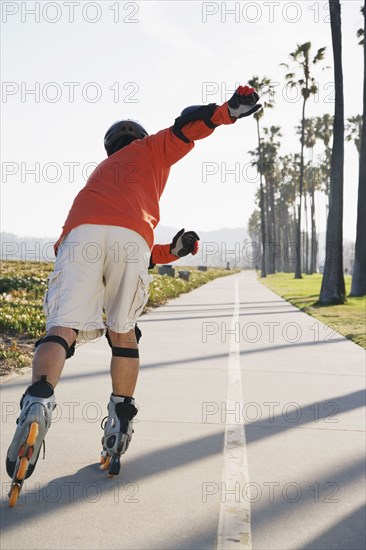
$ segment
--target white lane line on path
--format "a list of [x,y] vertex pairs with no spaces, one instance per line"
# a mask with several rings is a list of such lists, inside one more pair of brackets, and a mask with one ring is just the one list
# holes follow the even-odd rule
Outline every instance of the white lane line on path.
[[231,322],[231,330],[228,366],[228,386],[226,404],[226,420],[224,450],[224,462],[221,489],[221,501],[216,550],[251,550],[250,504],[249,498],[245,499],[245,489],[249,481],[246,446],[243,419],[237,417],[236,411],[243,411],[243,405],[240,363],[240,341],[236,341],[236,328],[239,321],[239,277],[235,283],[235,303],[233,315]]

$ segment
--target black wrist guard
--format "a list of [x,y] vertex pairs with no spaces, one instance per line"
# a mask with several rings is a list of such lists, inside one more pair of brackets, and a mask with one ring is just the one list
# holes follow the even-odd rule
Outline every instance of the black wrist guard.
[[[175,122],[172,128],[173,133],[180,139],[184,142],[189,144],[190,140],[186,137],[182,131],[182,128],[188,123],[200,120],[204,122],[209,128],[214,129],[218,126],[212,123],[211,119],[217,107],[216,103],[212,103],[212,104],[200,106],[189,107],[183,110],[181,116],[175,119]],[[190,111],[186,113],[186,111]]]

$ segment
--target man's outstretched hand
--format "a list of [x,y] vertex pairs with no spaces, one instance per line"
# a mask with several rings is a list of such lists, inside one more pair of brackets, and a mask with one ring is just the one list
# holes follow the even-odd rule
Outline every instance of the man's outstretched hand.
[[178,257],[182,257],[187,255],[191,253],[191,254],[195,255],[198,251],[198,246],[199,236],[193,231],[185,232],[185,229],[183,228],[175,235],[172,242],[170,246],[170,253]]
[[259,96],[254,88],[247,86],[239,86],[232,97],[228,102],[228,106],[231,117],[236,118],[240,118],[244,117],[249,116],[254,113],[262,107],[262,105],[258,104]]

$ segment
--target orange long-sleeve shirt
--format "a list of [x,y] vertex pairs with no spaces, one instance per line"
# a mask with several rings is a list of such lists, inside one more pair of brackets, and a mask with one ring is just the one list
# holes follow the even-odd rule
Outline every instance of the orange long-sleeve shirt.
[[[77,195],[70,210],[61,235],[55,246],[56,253],[61,240],[74,228],[82,224],[114,225],[128,228],[140,234],[152,249],[154,240],[153,232],[160,219],[159,202],[167,181],[171,166],[193,149],[195,141],[209,136],[214,130],[207,127],[203,121],[194,121],[184,126],[183,133],[191,141],[187,144],[173,134],[171,128],[162,130],[155,134],[133,142],[102,161],[92,173],[85,186]],[[216,109],[211,119],[215,125],[231,124],[236,121],[229,116],[227,102]],[[161,257],[157,249],[154,257]]]
[[167,264],[175,261],[180,258],[170,253],[170,243],[165,245],[158,244],[154,244],[151,253],[151,262],[154,264]]

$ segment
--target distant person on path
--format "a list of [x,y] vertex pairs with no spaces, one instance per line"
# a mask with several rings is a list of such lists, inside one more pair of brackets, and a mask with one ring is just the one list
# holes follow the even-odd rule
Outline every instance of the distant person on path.
[[[237,119],[253,114],[262,107],[258,103],[259,97],[254,88],[240,86],[229,101],[220,106],[213,104],[186,108],[170,128],[151,135],[135,120],[122,120],[112,125],[105,135],[104,144],[108,157],[99,164],[73,202],[61,235],[55,246],[57,255],[54,271],[49,277],[44,303],[47,335],[38,341],[33,363],[33,383],[27,389],[21,400],[21,410],[13,440],[9,448],[6,462],[7,472],[13,480],[9,498],[15,505],[23,480],[33,473],[55,406],[54,389],[59,379],[66,359],[73,355],[77,338],[100,334],[107,327],[106,336],[112,351],[111,368],[112,388],[104,430],[102,460],[104,468],[112,475],[119,473],[121,456],[127,449],[132,436],[132,421],[138,410],[133,397],[139,369],[138,341],[140,333],[135,325],[148,299],[149,263],[167,263],[197,250],[198,236],[193,232],[179,232],[170,245],[153,245],[153,232],[159,221],[159,201],[165,187],[171,167],[193,149],[194,141],[208,137],[217,126],[234,124]],[[102,318],[104,306],[106,322]]]

